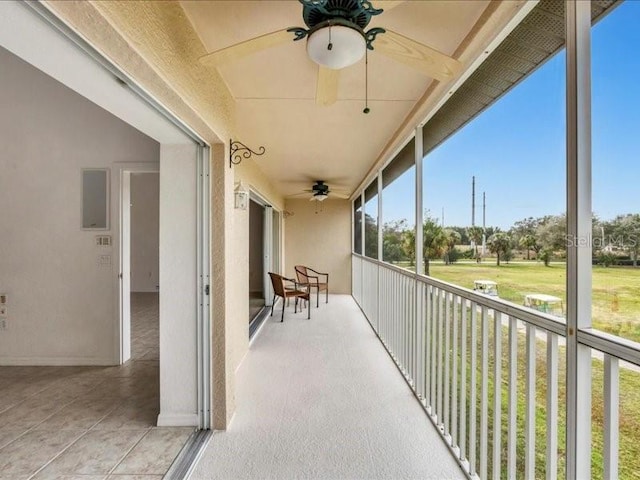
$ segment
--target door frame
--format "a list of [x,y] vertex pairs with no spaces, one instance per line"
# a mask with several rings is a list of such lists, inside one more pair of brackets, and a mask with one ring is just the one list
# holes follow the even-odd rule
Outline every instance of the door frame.
[[197,277],[197,323],[196,330],[197,354],[196,358],[198,427],[202,430],[209,430],[212,426],[212,393],[211,378],[213,369],[211,343],[212,339],[211,304],[211,212],[211,149],[206,145],[200,143],[197,147],[197,184],[196,188],[197,204],[197,257],[196,261]]
[[[268,272],[280,273],[280,267],[279,262],[281,249],[281,245],[274,245],[274,226],[281,229],[281,221],[277,221],[278,225],[274,225],[273,219],[274,213],[280,219],[281,212],[269,202],[258,192],[249,186],[250,196],[250,200],[252,200],[264,208],[263,217],[263,291],[265,298],[265,307],[271,307],[273,300],[273,290]],[[281,243],[282,236],[279,231],[276,239]]]

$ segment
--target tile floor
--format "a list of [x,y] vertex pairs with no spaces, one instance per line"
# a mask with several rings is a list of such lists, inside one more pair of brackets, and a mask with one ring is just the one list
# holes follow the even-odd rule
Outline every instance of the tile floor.
[[279,322],[280,315],[269,317],[237,372],[236,383],[236,413],[228,431],[215,433],[191,476],[191,480],[240,479],[266,480],[271,479],[462,479],[466,478],[352,298],[346,295],[331,295],[328,303],[311,309],[311,320],[307,320],[306,312],[294,314],[292,306],[286,309],[284,323]]
[[155,428],[159,405],[159,384],[158,295],[153,293],[137,293],[132,295],[132,360],[119,367],[0,367],[0,480],[44,480],[161,479],[193,430],[192,428]]

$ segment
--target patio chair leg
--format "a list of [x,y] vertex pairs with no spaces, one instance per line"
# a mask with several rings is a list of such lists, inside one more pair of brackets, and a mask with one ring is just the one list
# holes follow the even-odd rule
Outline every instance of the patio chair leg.
[[284,297],[283,299],[283,303],[281,319],[281,323],[282,323],[284,319],[285,304]]
[[271,316],[273,316],[274,309],[276,298],[275,294],[272,301],[271,310]]
[[311,304],[310,297],[308,303],[307,301],[308,315],[308,319],[310,319],[310,310],[311,306],[310,306]]
[[317,289],[317,308],[319,308],[319,286]]
[[328,305],[328,288],[327,286],[326,293],[326,302]]

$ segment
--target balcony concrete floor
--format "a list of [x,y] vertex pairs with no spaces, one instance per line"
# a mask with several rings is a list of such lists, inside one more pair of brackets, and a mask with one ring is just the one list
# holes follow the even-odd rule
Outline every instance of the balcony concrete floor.
[[237,372],[236,414],[227,432],[216,432],[195,469],[191,479],[439,479],[465,478],[462,472],[352,298],[345,295],[331,295],[328,304],[321,303],[319,309],[312,307],[310,320],[306,320],[306,311],[294,315],[292,306],[286,309],[284,323],[280,323],[280,309],[265,324]]

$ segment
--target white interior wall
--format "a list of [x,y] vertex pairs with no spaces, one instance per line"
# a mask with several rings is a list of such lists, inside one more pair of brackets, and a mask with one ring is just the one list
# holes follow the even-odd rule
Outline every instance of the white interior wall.
[[[124,162],[158,162],[159,144],[112,115],[0,47],[0,183],[3,226],[0,230],[0,292],[8,294],[8,328],[0,332],[0,364],[65,365],[113,364],[118,362],[118,340],[117,243],[118,233],[117,202],[118,182],[115,165]],[[81,168],[111,168],[110,230],[93,231],[81,229],[82,215]],[[95,235],[111,235],[113,247],[97,247]]]
[[160,412],[157,425],[167,426],[176,425],[197,425],[196,352],[196,317],[197,313],[196,294],[196,229],[197,225],[196,208],[197,151],[195,144],[183,145],[162,145],[160,149],[160,283],[163,292],[160,296]]
[[131,292],[158,292],[159,280],[159,173],[132,173],[131,178]]

